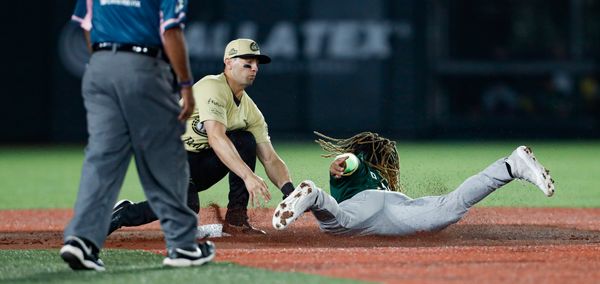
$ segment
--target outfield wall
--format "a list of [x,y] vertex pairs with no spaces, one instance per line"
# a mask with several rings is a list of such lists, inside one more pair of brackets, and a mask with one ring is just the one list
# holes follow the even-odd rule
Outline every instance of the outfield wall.
[[[561,138],[587,138],[599,136],[600,95],[597,64],[600,28],[592,19],[600,15],[600,5],[578,0],[555,1],[549,6],[540,1],[517,3],[502,1],[484,4],[476,1],[362,0],[248,0],[204,1],[194,0],[190,2],[186,32],[193,71],[196,78],[222,71],[222,49],[229,40],[238,37],[250,37],[258,40],[263,52],[273,57],[273,64],[262,66],[258,80],[248,91],[262,109],[274,137],[308,138],[314,129],[333,135],[344,135],[363,130],[377,131],[398,138],[504,138],[508,137]],[[80,95],[80,77],[88,57],[79,27],[68,22],[75,0],[35,0],[15,3],[9,19],[21,28],[7,29],[6,42],[3,46],[6,64],[2,76],[5,88],[0,117],[4,127],[0,135],[0,143],[85,142],[85,114]]]

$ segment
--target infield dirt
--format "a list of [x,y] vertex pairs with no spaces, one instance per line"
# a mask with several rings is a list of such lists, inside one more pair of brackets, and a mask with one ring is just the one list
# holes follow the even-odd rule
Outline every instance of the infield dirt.
[[[270,227],[272,209],[253,209],[250,213],[251,222],[269,233],[265,236],[233,236],[213,239],[217,246],[217,261],[229,261],[243,265],[281,271],[289,271],[389,283],[600,283],[600,209],[526,208],[474,208],[458,223],[440,232],[406,237],[339,237],[326,235],[320,232],[311,214],[305,214],[285,231],[276,231]],[[62,241],[62,230],[72,215],[72,210],[0,210],[0,249],[37,249],[60,248]],[[154,222],[145,226],[120,229],[107,239],[106,248],[142,249],[164,254],[164,242],[158,223]],[[201,209],[200,224],[217,223],[217,218],[211,209]]]

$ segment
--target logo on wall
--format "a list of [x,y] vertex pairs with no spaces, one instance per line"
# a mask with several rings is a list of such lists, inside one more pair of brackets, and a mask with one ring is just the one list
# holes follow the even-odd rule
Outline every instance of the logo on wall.
[[[361,68],[361,64],[382,62],[396,55],[400,49],[404,54],[411,52],[414,39],[412,26],[409,21],[367,20],[356,19],[338,20],[307,19],[303,22],[275,21],[266,25],[251,21],[234,24],[225,21],[210,23],[195,21],[190,21],[185,30],[189,53],[194,71],[199,73],[218,72],[222,67],[222,63],[219,59],[227,42],[233,38],[250,38],[260,42],[261,50],[274,59],[263,72],[274,73],[296,73],[301,72],[333,74],[341,74],[354,73]],[[259,45],[254,42],[249,48],[254,51],[259,51]]]

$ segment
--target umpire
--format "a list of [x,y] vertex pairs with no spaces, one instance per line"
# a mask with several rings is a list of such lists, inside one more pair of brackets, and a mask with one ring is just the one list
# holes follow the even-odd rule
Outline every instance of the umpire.
[[[197,218],[195,213],[186,206],[189,174],[185,151],[180,139],[184,131],[184,121],[191,115],[195,105],[192,90],[192,80],[184,37],[182,31],[187,3],[183,0],[78,0],[72,19],[79,22],[84,29],[89,46],[93,52],[83,78],[82,92],[87,115],[87,125],[89,136],[73,218],[64,232],[64,244],[59,255],[75,270],[106,270],[98,255],[104,244],[111,217],[112,206],[116,200],[130,161],[133,154],[144,191],[165,232],[167,256],[162,263],[167,266],[183,266],[200,265],[211,260],[215,254],[212,242],[196,243]],[[178,79],[183,106],[178,105],[179,98],[171,66]]]

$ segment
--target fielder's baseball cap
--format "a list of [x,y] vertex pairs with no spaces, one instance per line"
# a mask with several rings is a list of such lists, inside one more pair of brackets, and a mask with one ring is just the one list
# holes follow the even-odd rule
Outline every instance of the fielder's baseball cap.
[[258,45],[254,40],[248,39],[237,39],[228,43],[225,49],[224,56],[224,60],[228,58],[234,58],[238,57],[245,58],[257,58],[260,65],[261,64],[267,64],[271,62],[271,58],[266,55],[260,53],[260,49]]

